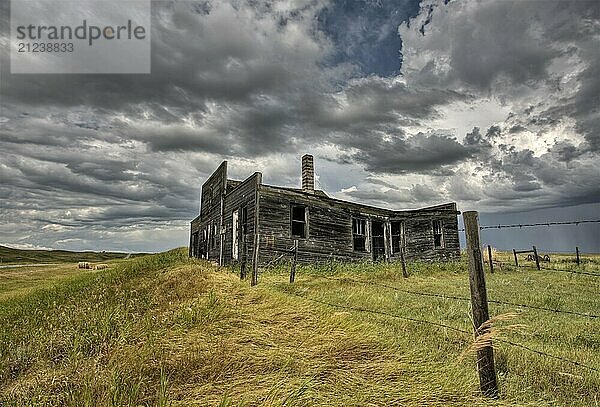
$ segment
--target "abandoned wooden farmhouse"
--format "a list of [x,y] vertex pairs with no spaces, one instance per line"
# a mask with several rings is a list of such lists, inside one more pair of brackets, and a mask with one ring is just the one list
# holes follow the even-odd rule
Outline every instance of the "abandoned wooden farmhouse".
[[228,179],[226,160],[221,164],[202,186],[200,215],[191,222],[190,256],[217,261],[221,265],[239,261],[245,256],[248,261],[263,265],[285,257],[297,240],[297,261],[302,262],[381,260],[395,260],[403,250],[406,259],[441,260],[454,259],[460,256],[457,210],[455,202],[416,210],[393,210],[349,202],[330,197],[321,190],[315,190],[313,157],[305,154],[302,158],[301,188],[278,187],[262,183],[262,174],[257,172],[243,181]]

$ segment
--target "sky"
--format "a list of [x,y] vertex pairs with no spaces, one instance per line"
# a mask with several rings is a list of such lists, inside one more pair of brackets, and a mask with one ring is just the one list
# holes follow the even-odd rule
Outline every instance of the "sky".
[[[479,210],[481,224],[590,219],[600,219],[600,4],[596,1],[459,1],[376,1],[281,0],[152,1],[151,75],[11,75],[7,50],[8,0],[0,0],[0,243],[14,247],[83,250],[158,251],[189,244],[189,222],[198,215],[201,184],[223,160],[228,160],[229,176],[241,180],[259,170],[265,183],[296,187],[300,182],[300,155],[313,153],[318,187],[336,198],[396,209],[408,209],[456,201],[460,210]],[[499,248],[538,246],[543,249],[600,252],[600,224],[548,228],[483,232],[482,241]]]

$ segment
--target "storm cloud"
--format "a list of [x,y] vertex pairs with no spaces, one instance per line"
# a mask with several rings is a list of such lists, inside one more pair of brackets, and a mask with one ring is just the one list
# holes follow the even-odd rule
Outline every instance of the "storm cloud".
[[240,179],[262,170],[266,182],[294,186],[299,182],[299,156],[309,151],[315,155],[318,187],[339,198],[399,208],[411,208],[455,200],[461,207],[496,213],[599,203],[600,149],[600,8],[596,2],[451,1],[355,2],[304,0],[282,1],[153,1],[152,6],[152,75],[10,75],[7,50],[7,13],[3,13],[1,45],[0,154],[1,242],[18,246],[86,249],[155,250],[186,244],[188,223],[198,214],[200,185],[222,160],[229,160],[230,175]]

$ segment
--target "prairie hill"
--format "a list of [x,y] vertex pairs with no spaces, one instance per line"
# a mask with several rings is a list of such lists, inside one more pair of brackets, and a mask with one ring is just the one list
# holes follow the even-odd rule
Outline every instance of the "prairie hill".
[[[497,401],[480,398],[473,354],[467,350],[473,340],[468,301],[413,295],[407,291],[434,292],[456,297],[469,297],[468,278],[464,264],[410,264],[410,278],[403,279],[396,264],[298,266],[296,283],[289,285],[286,268],[260,272],[259,285],[252,287],[231,270],[188,258],[185,249],[121,261],[109,270],[77,272],[42,289],[0,301],[0,406],[93,406],[138,405],[149,406],[368,406],[514,406],[597,405],[600,392],[600,375],[595,371],[497,342],[495,352],[501,395]],[[600,369],[600,319],[490,304],[491,315],[517,314],[495,326],[504,339]],[[490,297],[547,307],[599,313],[598,283],[591,276],[503,270],[488,276]],[[414,322],[418,319],[440,322],[458,330]]]
[[83,261],[97,262],[118,259],[122,259],[126,257],[128,253],[108,252],[91,252],[93,251],[78,252],[59,250],[25,250],[12,248],[0,245],[0,264],[19,264],[42,263],[61,263]]

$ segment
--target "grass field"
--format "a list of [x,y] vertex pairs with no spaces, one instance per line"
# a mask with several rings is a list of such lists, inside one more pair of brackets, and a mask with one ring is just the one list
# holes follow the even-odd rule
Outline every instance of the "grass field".
[[116,259],[122,259],[126,257],[128,253],[102,252],[77,252],[58,250],[25,250],[12,248],[0,245],[0,265],[11,264],[49,263],[59,263],[85,261],[92,261],[99,262]]
[[[402,290],[469,298],[467,264],[409,264],[410,278],[403,279],[397,264],[326,265],[298,267],[296,284],[289,285],[286,267],[262,271],[257,287],[241,282],[234,271],[187,258],[187,252],[183,249],[123,261],[104,271],[79,271],[70,264],[35,270],[0,269],[0,405],[138,406],[215,405],[221,406],[286,405],[368,406],[405,405],[471,406],[476,405],[513,406],[596,406],[600,404],[600,318],[600,277],[600,257],[589,257],[579,268],[567,258],[555,258],[549,267],[586,271],[595,275],[508,268],[508,258],[503,269],[487,276],[489,299],[590,314],[573,315],[502,304],[490,304],[491,316],[505,315],[497,324],[495,355],[501,393],[499,400],[485,400],[478,395],[478,379],[469,345],[473,343],[469,301],[411,294]],[[566,360],[555,359],[498,341],[510,341]],[[442,323],[467,333],[415,321],[411,319]],[[29,271],[35,274],[35,288],[27,282]],[[573,365],[566,358],[590,367]]]

